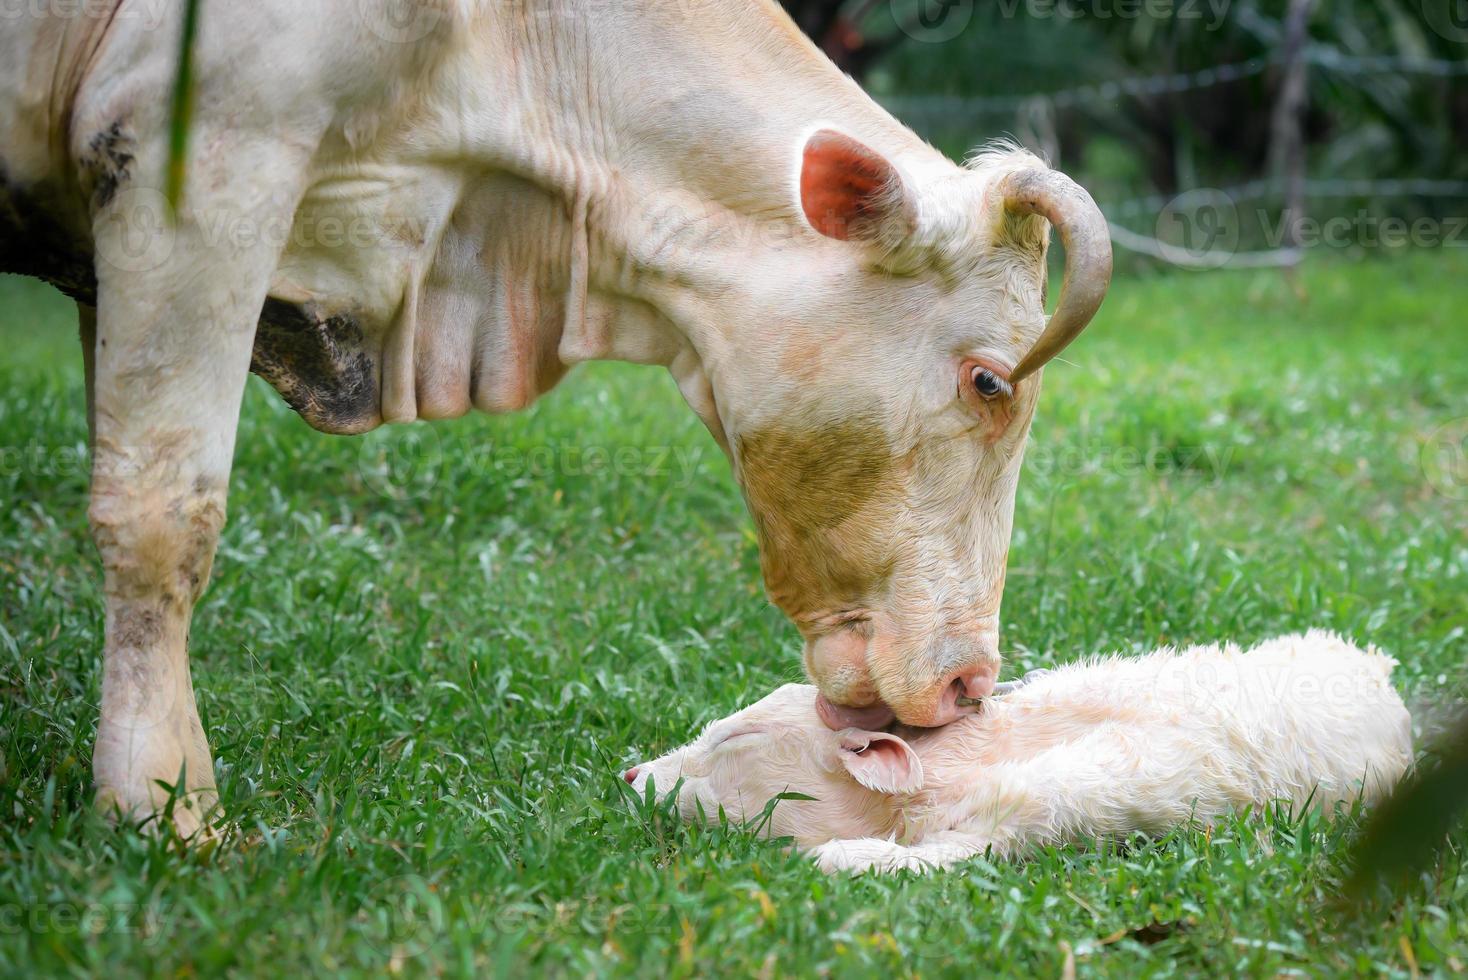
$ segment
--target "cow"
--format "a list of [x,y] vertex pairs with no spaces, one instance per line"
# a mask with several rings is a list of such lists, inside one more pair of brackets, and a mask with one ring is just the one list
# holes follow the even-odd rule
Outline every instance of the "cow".
[[[265,378],[312,428],[349,435],[389,423],[523,409],[579,362],[604,359],[663,365],[729,459],[755,522],[767,595],[799,628],[821,715],[832,728],[946,724],[991,691],[999,666],[999,615],[1018,474],[1045,364],[1090,323],[1108,287],[1111,264],[1107,225],[1086,191],[1027,152],[1000,145],[956,165],[904,128],[829,62],[772,0],[327,0],[205,4],[193,59],[193,117],[178,208],[164,193],[182,3],[177,0],[85,0],[6,20],[0,40],[0,270],[47,279],[78,303],[92,449],[90,527],[101,558],[106,606],[101,706],[92,764],[99,807],[142,822],[168,809],[180,834],[209,828],[217,802],[210,749],[197,712],[188,661],[189,617],[208,579],[222,523],[242,392],[251,370]],[[1052,227],[1065,246],[1065,277],[1052,315],[1045,317],[1047,247]]]
[[639,799],[664,798],[686,820],[726,818],[753,825],[764,837],[789,838],[825,872],[930,871],[985,853],[1014,859],[1047,844],[1086,844],[1141,833],[1160,835],[1191,821],[1211,827],[1227,815],[1287,800],[1293,811],[1383,801],[1413,763],[1413,719],[1389,678],[1396,661],[1324,630],[1270,639],[1245,652],[1233,644],[1158,650],[1144,656],[1096,658],[1029,675],[1003,695],[989,698],[982,712],[936,730],[830,731],[819,718],[809,686],[790,683],[727,718],[714,722],[692,743],[622,774]]

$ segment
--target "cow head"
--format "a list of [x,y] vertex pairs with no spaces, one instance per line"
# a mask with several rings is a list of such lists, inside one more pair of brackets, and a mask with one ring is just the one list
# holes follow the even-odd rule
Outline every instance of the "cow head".
[[[719,363],[705,364],[724,438],[757,527],[767,593],[803,632],[806,670],[821,692],[819,708],[830,727],[876,729],[895,717],[910,725],[947,724],[992,690],[999,664],[999,615],[1021,455],[1040,391],[1041,367],[1086,327],[1104,296],[1112,266],[1106,223],[1088,195],[1071,181],[1019,150],[983,154],[965,168],[900,166],[847,135],[821,129],[804,144],[793,189],[808,227],[796,246],[778,250],[747,315],[758,321],[740,330]],[[1045,257],[1050,225],[1066,245],[1066,276],[1054,315],[1044,317]]]

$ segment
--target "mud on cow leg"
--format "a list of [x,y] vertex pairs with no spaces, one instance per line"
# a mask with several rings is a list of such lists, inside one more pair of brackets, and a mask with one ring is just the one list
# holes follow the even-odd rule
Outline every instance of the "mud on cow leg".
[[[172,817],[176,829],[187,837],[207,827],[216,802],[212,760],[195,701],[189,664],[189,629],[193,607],[209,577],[217,539],[225,519],[226,491],[257,303],[194,320],[186,329],[159,329],[157,316],[146,309],[154,301],[128,287],[110,287],[103,281],[98,314],[94,392],[93,475],[90,523],[103,566],[106,609],[101,711],[93,761],[98,806],[108,813],[146,822],[160,816],[174,794]],[[195,318],[208,304],[183,303]],[[185,316],[183,308],[156,314]],[[211,282],[209,273],[194,282]]]
[[[180,834],[191,835],[208,826],[216,801],[212,761],[192,690],[188,645],[192,609],[209,579],[216,543],[225,518],[226,496],[238,409],[248,366],[251,329],[244,304],[231,315],[238,320],[227,329],[214,317],[196,317],[185,329],[158,329],[153,300],[127,286],[109,287],[104,278],[100,299],[93,387],[93,464],[90,524],[103,566],[106,610],[101,709],[93,760],[98,806],[110,815],[147,822],[161,815],[174,795],[171,818]],[[158,311],[162,316],[185,315],[182,310]]]
[[105,649],[100,722],[93,760],[100,808],[133,819],[146,820],[165,809],[174,786],[174,825],[188,836],[205,826],[216,804],[212,761],[193,693],[187,647],[191,611],[206,582],[218,533],[224,522],[225,488],[203,476],[187,477],[176,460],[141,458],[99,440],[90,520],[104,566],[106,603]]
[[[191,612],[208,580],[222,524],[239,412],[258,320],[279,254],[279,245],[210,241],[201,218],[212,210],[257,227],[288,220],[296,205],[304,162],[260,143],[241,145],[234,135],[199,132],[196,141],[235,146],[235,152],[195,161],[189,175],[193,206],[167,226],[167,240],[146,239],[147,249],[132,248],[141,232],[166,227],[127,212],[139,199],[122,192],[98,203],[94,220],[98,290],[89,385],[94,454],[90,523],[104,571],[106,608],[101,709],[93,760],[98,806],[106,812],[157,827],[167,813],[185,837],[213,827],[218,804],[211,755],[195,700],[189,658]],[[224,187],[229,197],[211,202],[200,191]],[[150,171],[162,172],[160,147],[152,148]],[[81,310],[83,341],[92,326],[86,309]]]

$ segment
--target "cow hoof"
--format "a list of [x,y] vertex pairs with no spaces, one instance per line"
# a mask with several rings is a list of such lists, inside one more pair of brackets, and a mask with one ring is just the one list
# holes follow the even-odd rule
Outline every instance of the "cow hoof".
[[150,792],[127,792],[109,787],[102,787],[97,790],[94,804],[97,811],[113,823],[132,825],[142,832],[159,835],[171,834],[191,844],[217,842],[222,814],[215,791],[211,788],[195,790],[174,797],[165,787],[155,784]]

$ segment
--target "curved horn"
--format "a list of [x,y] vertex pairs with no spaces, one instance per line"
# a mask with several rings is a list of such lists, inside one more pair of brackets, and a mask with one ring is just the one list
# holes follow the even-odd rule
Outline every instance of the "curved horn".
[[1089,324],[1105,296],[1112,274],[1112,254],[1108,223],[1089,194],[1065,175],[1050,170],[1028,169],[1005,176],[999,188],[1006,208],[1013,213],[1038,215],[1047,219],[1058,232],[1066,253],[1064,278],[1056,309],[1038,340],[1010,374],[1010,383],[1016,383],[1036,371],[1072,342]]

